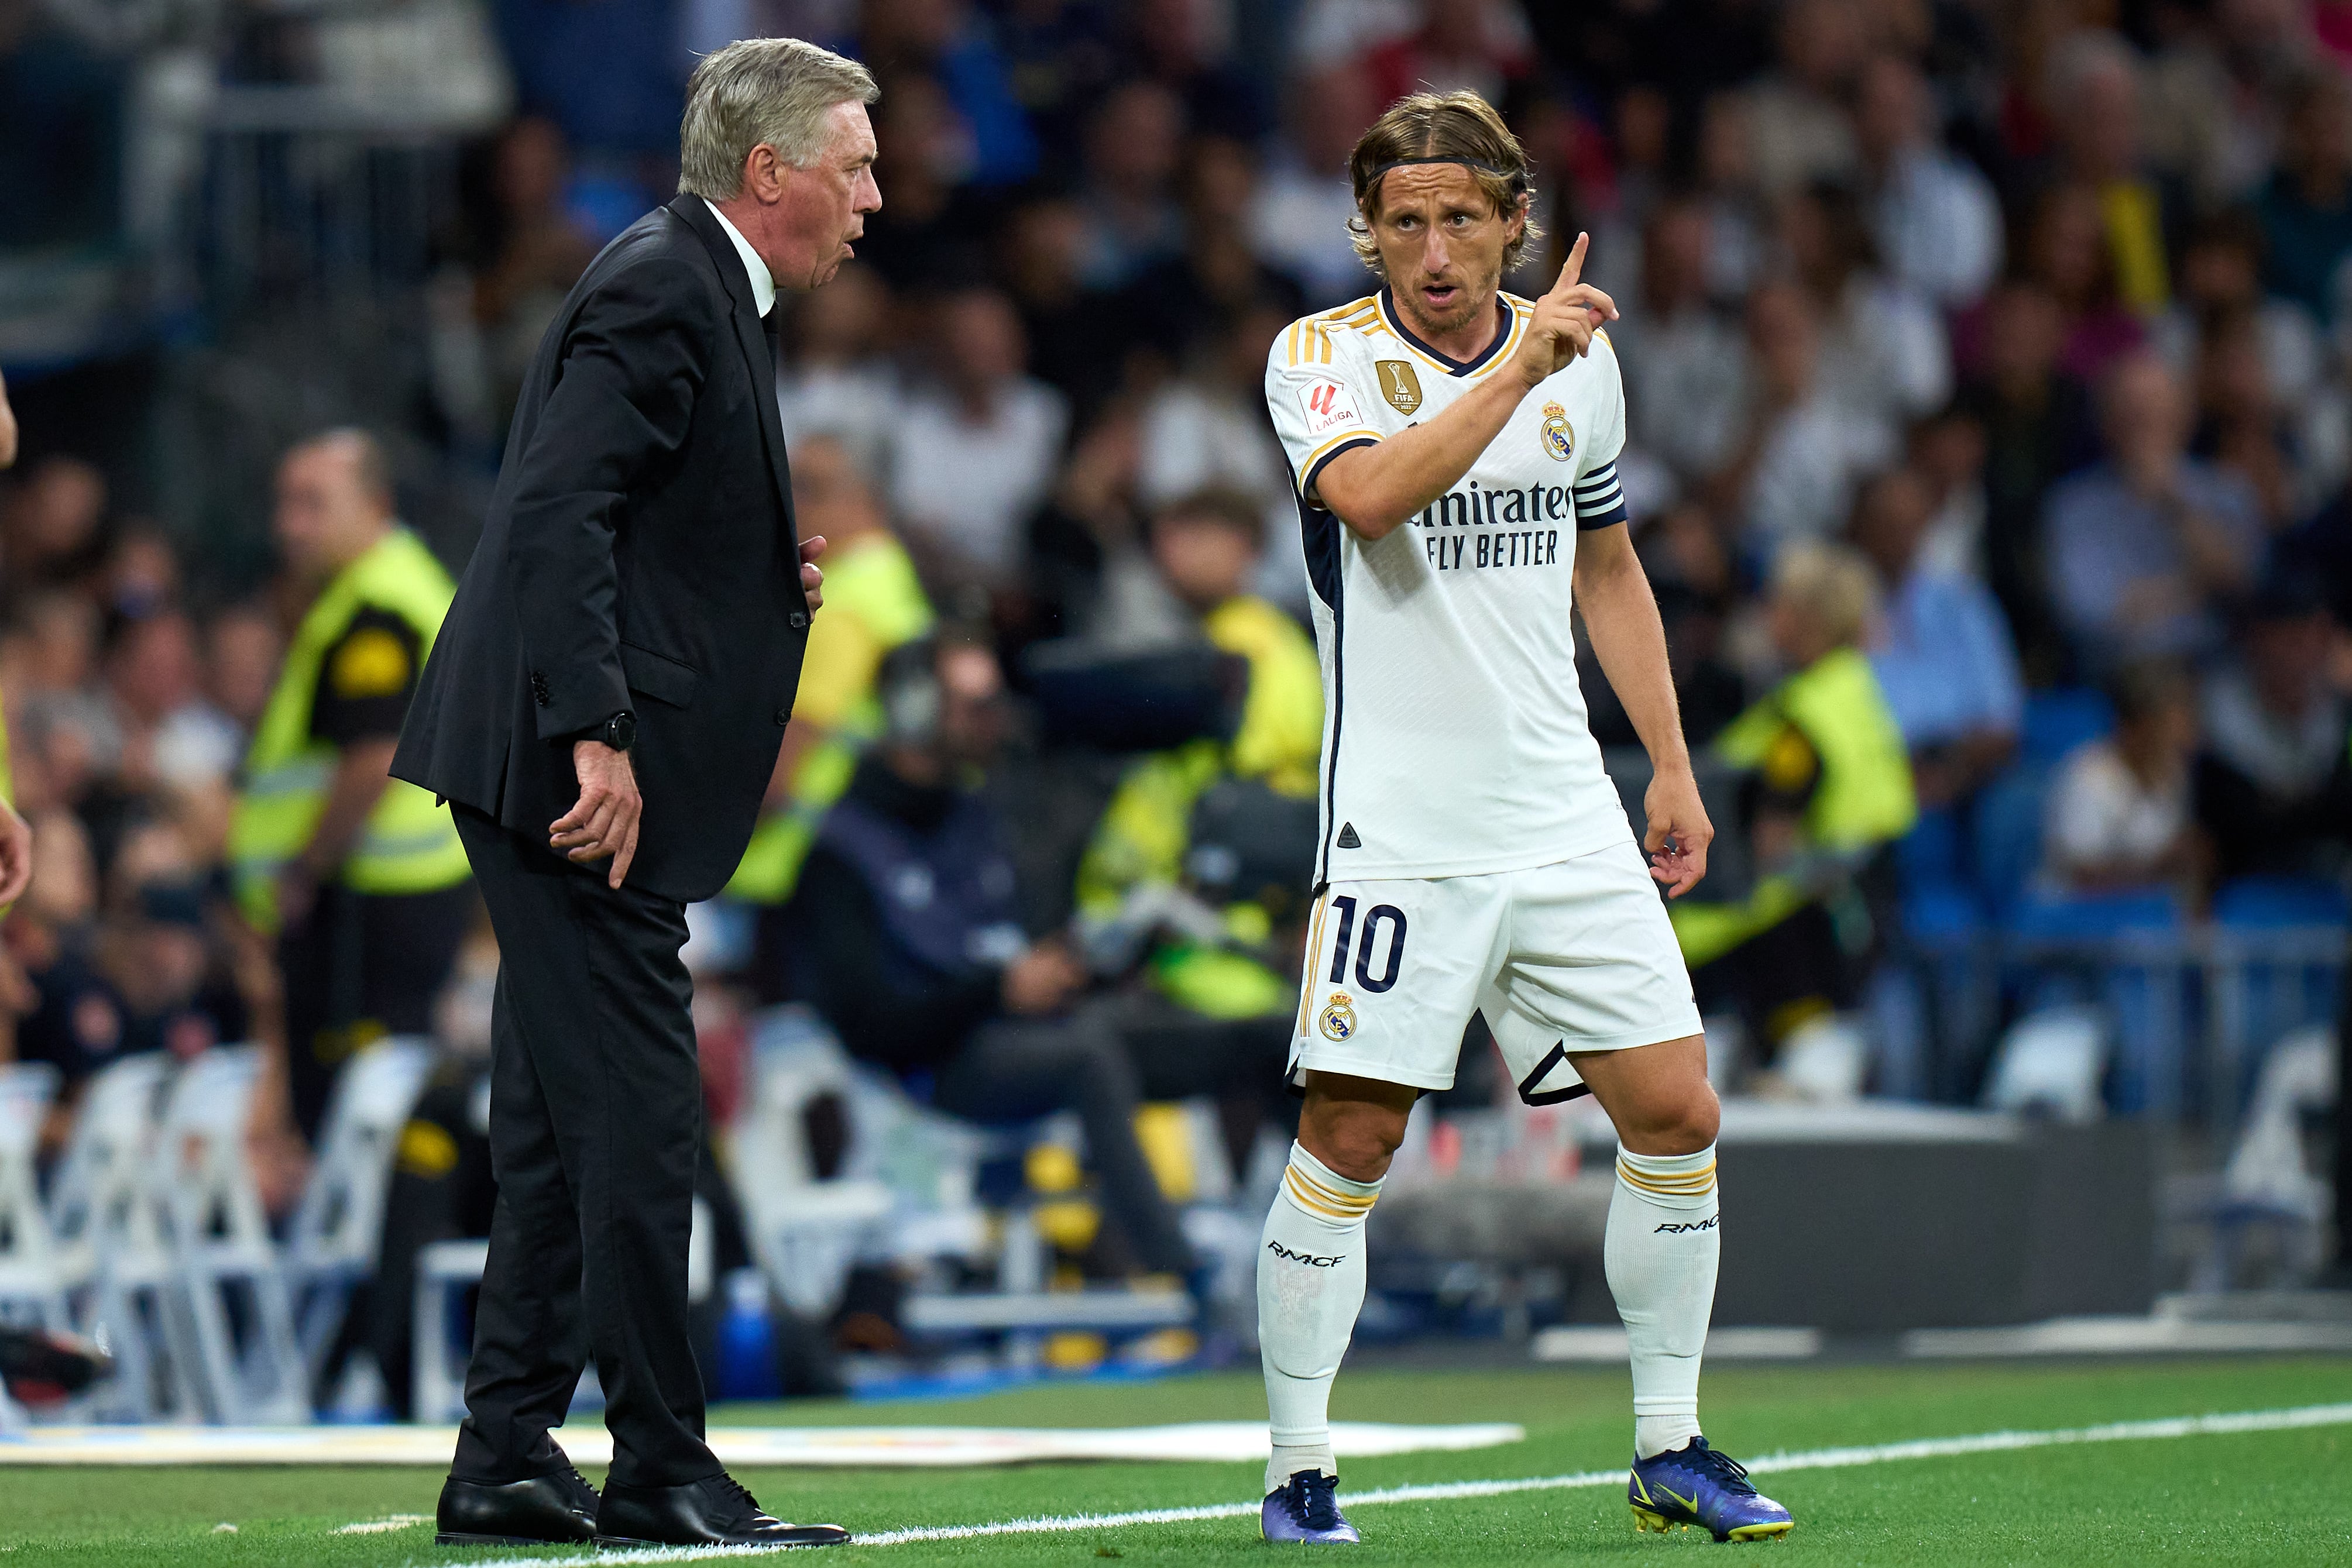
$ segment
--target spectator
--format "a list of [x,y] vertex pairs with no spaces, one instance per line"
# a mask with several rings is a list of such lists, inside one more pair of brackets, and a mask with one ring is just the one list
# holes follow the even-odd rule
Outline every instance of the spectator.
[[116,717],[126,737],[126,768],[133,778],[152,780],[176,789],[206,790],[225,788],[241,758],[244,737],[236,724],[203,699],[201,665],[195,630],[185,613],[175,610],[163,610],[121,626],[107,656],[107,682]]
[[1746,548],[1766,561],[1790,542],[1821,538],[1843,525],[1856,481],[1891,457],[1895,441],[1888,426],[1834,396],[1823,370],[1821,329],[1813,302],[1793,284],[1772,282],[1759,287],[1748,299],[1743,433],[1726,465],[1713,476],[1710,486],[1724,507],[1738,518]]
[[897,372],[883,352],[886,319],[891,304],[889,290],[872,268],[854,262],[844,265],[828,287],[794,297],[794,350],[781,358],[777,397],[788,446],[796,455],[804,444],[824,436],[837,441],[853,462],[870,478],[887,474],[902,407]]
[[1080,197],[1087,225],[1081,265],[1083,279],[1091,287],[1114,287],[1125,285],[1153,262],[1181,250],[1184,228],[1174,193],[1185,123],[1182,101],[1164,86],[1139,79],[1117,88],[1096,111],[1086,134],[1086,176]]
[[1987,579],[2015,636],[2030,685],[2045,685],[2060,678],[2072,659],[2053,607],[2043,548],[2042,508],[2046,492],[2058,478],[2096,457],[2095,418],[2087,389],[2061,367],[2063,319],[2056,298],[2043,287],[2021,282],[2005,285],[1990,298],[1982,316],[1984,332],[1977,378],[1961,393],[1960,402],[1985,433],[1983,549]]
[[2330,687],[2326,670],[2333,628],[2315,584],[2299,577],[2278,576],[2251,603],[2235,654],[2204,680],[2200,706],[2204,747],[2197,761],[2194,793],[2196,819],[2212,845],[2220,880],[2253,874],[2335,876],[2346,869],[2347,840],[2352,840],[2352,757],[2347,757],[2347,712],[2344,696]]
[[1250,498],[1262,519],[1253,559],[1258,566],[1255,591],[1303,615],[1308,591],[1288,465],[1265,412],[1264,366],[1275,340],[1294,319],[1286,306],[1266,306],[1244,313],[1220,340],[1202,346],[1184,376],[1165,384],[1143,405],[1138,496],[1146,507],[1160,509],[1190,494],[1218,486],[1237,490]]
[[929,74],[917,71],[882,78],[883,91],[873,110],[878,152],[874,176],[891,194],[882,209],[866,215],[856,255],[895,291],[950,287],[978,276],[984,261],[977,205],[964,187],[971,173],[971,147],[945,89]]
[[1884,613],[1870,655],[1874,673],[1910,755],[1916,792],[1922,807],[1937,810],[1964,799],[1999,772],[2015,752],[2024,695],[2008,628],[1990,591],[1970,577],[1928,568],[1920,556],[1933,516],[1929,486],[1916,470],[1898,466],[1865,483],[1856,502],[1853,542],[1876,569]]
[[2259,199],[2259,211],[2268,244],[2265,262],[2267,288],[2305,308],[2315,319],[2333,327],[2344,318],[2346,291],[2341,264],[2352,248],[2352,99],[2340,70],[2323,67],[2299,78],[2287,94],[2280,163]]
[[[1187,147],[1184,181],[1186,243],[1182,251],[1144,269],[1120,295],[1118,308],[1134,343],[1159,355],[1164,367],[1181,366],[1202,350],[1214,354],[1244,314],[1265,311],[1282,316],[1278,329],[1305,313],[1305,297],[1296,279],[1254,255],[1247,225],[1255,193],[1255,158],[1247,146],[1224,135],[1196,136]],[[1262,364],[1250,374],[1252,395],[1261,400]]]
[[168,538],[152,524],[134,523],[119,529],[99,569],[95,584],[100,603],[111,617],[136,621],[173,604],[181,597],[182,577],[178,559]]
[[1060,178],[1070,173],[1071,154],[1079,143],[1085,108],[1097,100],[1121,64],[1115,18],[1099,5],[1047,0],[1044,3],[992,7],[995,37],[1005,61],[1007,83],[1027,116],[1048,177]]
[[2210,319],[2204,331],[2195,369],[2196,420],[2189,449],[2195,455],[2240,478],[2251,490],[2266,529],[2280,532],[2315,507],[2341,474],[2340,461],[2315,459],[2272,386],[2263,355],[2259,319],[2241,311]]
[[499,137],[491,157],[492,213],[473,280],[473,315],[489,376],[496,430],[503,430],[539,342],[598,246],[564,206],[570,157],[561,131],[549,120],[529,117],[517,120]]
[[1986,577],[1984,552],[1987,505],[1986,465],[1989,450],[1985,429],[1967,406],[1952,404],[1913,426],[1908,445],[1910,465],[1927,486],[1932,512],[1916,561],[1923,570],[1981,580]]
[[1865,418],[1896,429],[1941,405],[1949,397],[1951,371],[1945,329],[1927,303],[1884,274],[1859,203],[1849,188],[1821,183],[1790,193],[1781,204],[1780,226],[1783,249],[1822,322],[1822,365],[1831,393]]
[[797,524],[804,535],[827,539],[824,609],[811,629],[796,695],[759,823],[726,893],[761,910],[754,980],[772,999],[782,983],[782,914],[822,816],[845,788],[861,751],[884,727],[874,685],[881,660],[894,648],[930,632],[935,617],[907,550],[891,530],[874,490],[840,439],[820,435],[794,444],[791,472]]
[[79,586],[97,569],[103,551],[101,533],[108,500],[108,484],[96,467],[77,458],[55,455],[30,466],[15,492],[5,514],[6,528],[0,547],[5,549],[7,595],[13,601],[48,588]]
[[2068,38],[2053,54],[2047,89],[2059,129],[2059,171],[2063,183],[2081,187],[2095,202],[2101,247],[2113,280],[2116,299],[2126,308],[2143,316],[2160,310],[2168,299],[2167,199],[2147,172],[2141,138],[2140,64],[2133,49],[2114,34],[2085,30]]
[[1937,307],[1950,309],[1971,304],[1983,296],[2000,267],[2003,244],[2000,206],[1989,183],[1976,169],[1945,150],[1937,141],[1933,101],[1917,67],[1896,54],[1875,56],[1861,75],[1854,131],[1873,232],[1891,277]]
[[1765,197],[1773,200],[1812,181],[1851,179],[1858,170],[1858,155],[1853,128],[1842,105],[1848,100],[1866,47],[1863,9],[1854,0],[1792,0],[1782,11],[1777,36],[1778,66],[1747,91],[1757,177]]
[[98,682],[100,618],[87,598],[65,590],[48,590],[27,602],[20,617],[27,647],[21,664],[25,685],[24,700],[14,717],[29,747],[44,758],[50,771],[50,787],[61,802],[79,807],[91,789],[106,784],[121,765],[123,738],[121,724]]
[[1622,316],[1609,327],[1627,387],[1629,437],[1633,447],[1665,464],[1685,484],[1696,483],[1727,456],[1738,413],[1737,382],[1725,370],[1739,361],[1743,345],[1738,326],[1710,302],[1707,282],[1712,223],[1707,207],[1695,199],[1663,200],[1653,210],[1641,239],[1639,283],[1617,298]]
[[291,584],[310,595],[247,757],[229,846],[239,904],[252,929],[275,940],[286,989],[287,1067],[295,1125],[315,1140],[340,1066],[352,1051],[378,1034],[423,1032],[476,909],[470,867],[446,806],[422,789],[389,777],[392,756],[425,660],[455,591],[446,572],[394,514],[391,478],[381,447],[362,432],[332,431],[293,447],[279,466],[275,527]]
[[2200,337],[2208,326],[2229,317],[2252,317],[2263,370],[2273,393],[2289,408],[2323,392],[2328,369],[2326,346],[2314,314],[2291,300],[2263,292],[2263,260],[2267,242],[2256,214],[2238,207],[2210,216],[2192,229],[2179,261],[2178,291],[2173,308],[2151,326],[2152,342],[2183,380],[2195,375]]
[[1503,104],[1508,89],[1530,70],[1530,42],[1525,23],[1516,9],[1493,0],[1419,0],[1420,28],[1376,44],[1365,57],[1378,101],[1387,104],[1415,91],[1445,92],[1466,89],[1495,104]]
[[953,118],[956,140],[968,150],[965,177],[980,186],[1002,185],[1025,179],[1035,171],[1040,152],[1032,127],[1009,81],[1006,63],[983,25],[961,0],[867,0],[859,9],[862,34],[856,54],[876,74],[900,88],[919,75],[937,84]]
[[1143,548],[1143,511],[1139,497],[1142,455],[1141,419],[1131,403],[1111,404],[1076,441],[1052,497],[1030,520],[1030,582],[1038,601],[1031,622],[1021,628],[1024,642],[1069,635],[1099,645],[1133,648],[1160,645],[1185,636],[1186,615],[1156,577]]
[[2102,389],[2100,412],[2106,453],[2105,461],[2053,486],[2044,511],[2049,579],[2059,615],[2085,667],[2099,672],[2152,654],[2195,655],[2210,651],[2221,638],[2220,611],[2247,584],[2263,539],[2257,499],[2244,480],[2187,455],[2189,411],[2181,389],[2156,355],[2141,352],[2118,363]]
[[997,271],[1017,310],[1029,348],[1032,373],[1060,393],[1078,419],[1089,418],[1123,379],[1129,324],[1122,317],[1123,295],[1086,287],[1080,272],[1087,231],[1085,214],[1074,199],[1060,195],[1043,195],[1021,203],[1010,214],[999,235]]
[[2185,670],[2174,663],[2149,661],[2125,667],[2113,685],[2117,724],[2112,736],[2081,745],[2062,762],[2046,805],[2042,884],[2051,891],[2084,896],[2191,882],[2201,861],[2190,813],[2190,768],[2199,742],[2196,693]]
[[[1870,565],[1843,547],[1807,542],[1786,549],[1773,568],[1768,613],[1769,633],[1787,676],[1713,741],[1717,758],[1748,774],[1742,821],[1759,875],[1745,899],[1718,903],[1701,889],[1669,906],[1703,1013],[1736,1009],[1767,1059],[1805,1025],[1854,1005],[1874,955],[1851,938],[1891,918],[1892,863],[1888,849],[1916,821],[1916,803],[1902,737],[1859,644],[1874,611]],[[1854,893],[1877,908],[1877,919],[1839,930],[1829,911]]]
[[[1137,1009],[1137,1019],[1181,1039],[1182,1050],[1220,1052],[1227,1061],[1209,1074],[1237,1092],[1229,1145],[1237,1172],[1245,1166],[1251,1136],[1279,1082],[1297,997],[1291,959],[1305,886],[1298,871],[1312,860],[1323,711],[1320,673],[1314,644],[1292,619],[1250,591],[1264,544],[1260,507],[1244,493],[1211,489],[1176,499],[1153,516],[1150,550],[1161,585],[1191,619],[1191,636],[1247,663],[1240,721],[1231,738],[1202,737],[1131,763],[1095,830],[1077,873],[1078,910],[1095,929],[1139,946],[1141,973],[1161,1005]],[[1246,819],[1239,832],[1203,842],[1203,819]],[[1192,921],[1163,912],[1172,906],[1191,911]]]
[[1383,107],[1362,68],[1342,63],[1298,77],[1287,96],[1293,122],[1290,148],[1274,159],[1254,199],[1250,224],[1255,253],[1300,279],[1311,308],[1334,307],[1365,293],[1375,285],[1351,242],[1349,225],[1359,218],[1346,167],[1356,141]]
[[1128,7],[1130,50],[1142,73],[1177,95],[1192,127],[1255,143],[1266,129],[1265,108],[1252,77],[1231,62],[1234,23],[1231,8],[1204,0],[1138,0]]
[[905,1077],[929,1076],[932,1105],[950,1114],[999,1123],[1074,1109],[1084,1122],[1088,1159],[1102,1181],[1105,1207],[1147,1270],[1191,1273],[1194,1257],[1137,1143],[1132,1117],[1143,1090],[1117,1035],[1069,1012],[1087,979],[1084,966],[1062,938],[1029,943],[1017,922],[1014,880],[993,811],[957,780],[993,761],[1003,736],[1003,685],[993,657],[978,646],[924,643],[903,646],[884,662],[881,698],[890,727],[825,821],[803,871],[794,901],[794,988],[828,1021],[850,1053]]
[[1067,429],[1067,406],[1058,392],[1028,376],[1019,319],[1002,293],[969,287],[946,297],[937,308],[936,383],[913,394],[900,417],[890,497],[919,544],[950,579],[1003,584],[1018,568],[1021,550],[1020,525],[1049,490]]
[[1750,104],[1744,95],[1724,92],[1707,99],[1700,113],[1697,155],[1699,190],[1709,214],[1709,292],[1721,302],[1740,302],[1766,273],[1768,251]]
[[209,703],[248,737],[259,725],[275,676],[282,641],[275,619],[257,603],[230,607],[215,616],[205,632],[205,664]]
[[2045,192],[2036,206],[2029,227],[2025,258],[2027,277],[2049,294],[2060,308],[2063,322],[2059,362],[2066,373],[2087,384],[2095,383],[2116,360],[2142,345],[2147,323],[2120,298],[2115,259],[2105,235],[2100,198],[2085,185],[2061,185]]

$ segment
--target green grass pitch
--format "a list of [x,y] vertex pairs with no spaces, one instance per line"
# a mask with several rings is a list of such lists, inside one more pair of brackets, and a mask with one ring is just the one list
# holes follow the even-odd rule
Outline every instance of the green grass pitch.
[[[1768,1554],[1770,1563],[2134,1563],[2155,1560],[2260,1565],[2352,1563],[2352,1427],[2126,1441],[1787,1472],[1759,1478],[1798,1520],[1785,1542],[1717,1548],[1696,1532],[1637,1536],[1620,1486],[1366,1507],[1352,1515],[1367,1539],[1349,1564],[1508,1564],[1573,1558],[1635,1564],[1717,1551]],[[1704,1402],[1710,1437],[1737,1456],[2352,1401],[2352,1360],[2232,1359],[2098,1364],[1726,1368],[1709,1374]],[[432,1510],[440,1477],[428,1469],[200,1468],[61,1471],[0,1468],[0,1564],[346,1566],[526,1560],[531,1553],[437,1550],[425,1526],[368,1535],[332,1534],[336,1525]],[[1588,1471],[1622,1464],[1630,1443],[1624,1373],[1524,1367],[1460,1371],[1361,1369],[1341,1376],[1333,1411],[1340,1419],[1520,1422],[1528,1438],[1509,1448],[1352,1462],[1344,1490]],[[746,1472],[741,1479],[778,1515],[874,1530],[1244,1501],[1259,1491],[1257,1465],[1091,1464],[973,1470]],[[1141,1385],[1044,1386],[953,1405],[730,1406],[714,1418],[753,1424],[1133,1425],[1263,1415],[1256,1377],[1234,1373]],[[1076,1563],[1116,1557],[1150,1564],[1265,1563],[1253,1518],[831,1550],[822,1561],[843,1565]]]

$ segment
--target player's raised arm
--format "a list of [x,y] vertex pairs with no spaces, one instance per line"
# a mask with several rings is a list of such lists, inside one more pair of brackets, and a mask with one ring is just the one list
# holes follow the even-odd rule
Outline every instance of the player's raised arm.
[[[1534,317],[1510,363],[1438,414],[1386,440],[1343,452],[1321,468],[1308,499],[1328,508],[1359,536],[1372,540],[1391,531],[1454,487],[1500,433],[1528,392],[1590,350],[1595,329],[1618,313],[1609,296],[1580,281],[1590,236],[1580,234],[1553,287],[1537,302]],[[1490,214],[1486,225],[1465,221],[1477,189],[1469,171],[1443,164],[1402,168],[1389,174],[1388,199],[1371,226],[1388,267],[1397,313],[1442,350],[1459,344],[1473,358],[1501,328],[1495,306],[1504,249],[1526,222],[1524,206],[1507,217]],[[1424,329],[1424,319],[1465,319],[1469,332],[1436,335]]]

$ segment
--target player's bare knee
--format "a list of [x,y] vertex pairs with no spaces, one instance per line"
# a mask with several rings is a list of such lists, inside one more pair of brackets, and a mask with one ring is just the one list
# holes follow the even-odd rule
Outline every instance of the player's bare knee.
[[1355,1181],[1371,1182],[1381,1179],[1404,1135],[1410,1110],[1375,1102],[1322,1097],[1311,1093],[1301,1118],[1299,1140],[1305,1149],[1338,1175]]
[[1720,1104],[1711,1085],[1702,1077],[1652,1092],[1625,1114],[1618,1132],[1626,1147],[1636,1153],[1666,1155],[1694,1154],[1715,1143],[1720,1126]]

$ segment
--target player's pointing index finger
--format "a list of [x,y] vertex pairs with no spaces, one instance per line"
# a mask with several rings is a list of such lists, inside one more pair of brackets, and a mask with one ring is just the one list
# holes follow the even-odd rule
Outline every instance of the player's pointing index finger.
[[1580,270],[1589,245],[1589,233],[1580,232],[1551,292],[1559,296],[1577,285],[1580,278]]

